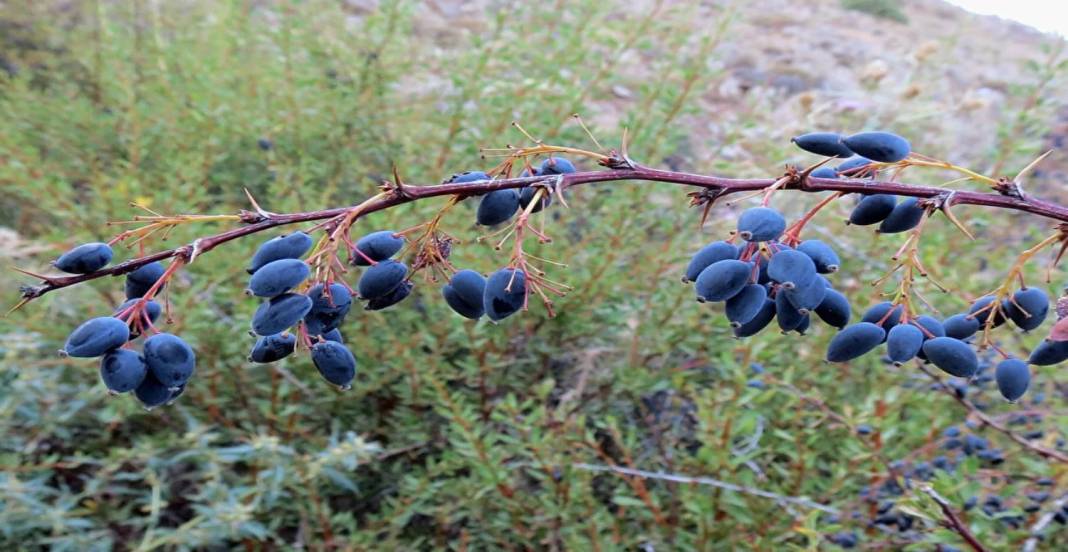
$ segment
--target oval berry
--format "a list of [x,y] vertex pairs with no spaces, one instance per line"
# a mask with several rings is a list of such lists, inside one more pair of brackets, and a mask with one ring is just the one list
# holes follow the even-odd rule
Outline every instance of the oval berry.
[[[982,297],[974,302],[969,310],[969,315],[976,319],[981,327],[986,325],[988,319],[994,308],[991,305],[995,299],[994,296],[987,295]],[[998,311],[993,320],[992,327],[997,327],[1005,323],[1004,308],[999,307]]]
[[795,287],[807,285],[816,279],[816,265],[809,256],[799,251],[788,249],[784,249],[772,255],[768,264],[767,274],[773,280],[781,284],[788,289]]
[[483,306],[485,314],[493,321],[498,321],[512,315],[524,306],[526,299],[526,290],[525,275],[524,271],[506,268],[494,272],[486,281],[483,298]]
[[737,229],[739,236],[744,240],[752,242],[764,242],[778,239],[786,228],[786,221],[778,211],[765,207],[755,207],[745,211],[739,216]]
[[531,209],[531,213],[536,213],[541,211],[551,205],[552,201],[552,192],[544,186],[529,186],[520,190],[520,209],[526,209],[533,200],[536,192],[541,191],[541,194],[538,203]]
[[943,326],[947,337],[963,340],[970,338],[980,329],[980,323],[976,318],[963,313],[949,317],[943,321]]
[[928,315],[919,315],[911,323],[919,327],[925,338],[928,339],[935,337],[942,337],[946,336],[946,332],[942,323],[938,320]]
[[480,274],[472,270],[465,269],[454,274],[449,283],[442,288],[442,294],[450,308],[463,317],[475,320],[481,317],[484,312],[483,301],[486,284],[486,279]]
[[737,295],[748,283],[752,274],[752,267],[751,263],[735,260],[724,260],[712,264],[701,272],[695,282],[695,290],[699,301],[725,301]]
[[813,132],[794,137],[791,141],[804,151],[827,157],[848,158],[854,154],[842,141],[842,137],[839,133],[823,132]]
[[124,393],[136,389],[144,380],[147,369],[143,357],[135,351],[127,349],[117,349],[106,354],[101,358],[100,367],[100,373],[102,381],[111,392],[118,393]]
[[795,330],[802,326],[808,316],[806,313],[801,312],[790,302],[781,287],[776,294],[775,303],[776,318],[779,326],[783,333]]
[[482,171],[465,171],[465,172],[453,175],[448,182],[455,183],[465,183],[486,180],[490,180],[491,178],[488,174]]
[[825,167],[820,167],[814,170],[810,173],[810,177],[815,178],[833,179],[837,179],[838,175],[837,171],[833,168],[824,166]]
[[739,255],[739,251],[736,245],[723,241],[716,241],[707,245],[693,255],[686,269],[684,281],[694,282],[702,271],[710,265],[721,260],[737,259]]
[[898,233],[910,230],[918,225],[925,212],[924,207],[920,206],[917,198],[912,197],[907,199],[896,205],[889,215],[882,221],[877,231],[884,234]]
[[382,297],[371,299],[366,303],[365,310],[383,310],[400,302],[409,296],[415,285],[410,281],[404,281],[392,291],[388,294]]
[[840,175],[852,177],[858,177],[867,171],[864,170],[859,170],[863,167],[868,167],[872,162],[871,160],[861,156],[854,156],[835,167],[835,171]]
[[748,284],[738,293],[726,301],[725,309],[726,315],[732,327],[737,328],[753,319],[760,311],[767,301],[767,290],[764,285],[754,284]]
[[875,194],[864,196],[852,211],[848,220],[851,225],[865,226],[883,222],[894,210],[897,204],[897,197],[889,194]]
[[734,335],[739,338],[748,337],[756,334],[763,330],[776,316],[776,306],[775,301],[766,298],[757,313],[753,318],[737,327],[733,331]]
[[832,362],[845,362],[862,356],[881,344],[886,337],[886,333],[884,329],[874,324],[866,322],[861,322],[842,329],[832,339],[828,346],[826,360]]
[[1058,364],[1068,359],[1068,341],[1058,341],[1044,340],[1033,350],[1028,360],[1029,364],[1041,366],[1046,366]]
[[881,326],[888,331],[896,325],[900,323],[902,314],[904,311],[903,305],[894,306],[890,301],[875,304],[867,310],[862,317],[862,321],[876,324]]
[[125,294],[128,299],[138,298],[143,297],[158,280],[163,276],[165,269],[161,263],[157,262],[153,262],[145,265],[127,274],[125,278]]
[[145,341],[143,351],[146,366],[159,382],[171,388],[177,387],[187,382],[195,370],[195,353],[180,337],[167,333],[160,333],[150,337]]
[[851,317],[851,307],[847,298],[842,294],[836,290],[828,288],[824,297],[820,304],[816,307],[815,312],[817,316],[830,326],[840,329],[844,328],[848,324]]
[[835,272],[839,270],[841,262],[835,251],[827,244],[819,240],[806,240],[798,245],[796,249],[801,252],[809,256],[813,261],[816,267],[817,272],[825,274]]
[[339,343],[345,343],[342,335],[338,329],[335,329],[320,336],[324,340],[331,341]]
[[408,267],[403,263],[392,260],[385,260],[369,268],[361,275],[357,287],[360,297],[367,300],[385,297],[401,285],[408,273]]
[[126,322],[113,317],[98,317],[85,322],[75,329],[68,337],[61,353],[68,357],[87,358],[97,357],[122,346],[129,338],[129,329]]
[[483,196],[477,209],[476,218],[478,224],[488,226],[496,225],[504,222],[511,218],[519,208],[519,193],[512,188],[490,192]]
[[322,335],[340,326],[350,310],[352,303],[352,297],[348,287],[338,283],[331,283],[328,289],[321,283],[314,286],[307,292],[307,296],[312,300],[312,307],[304,317],[305,326],[309,335]]
[[788,289],[784,288],[781,292],[785,292],[787,299],[801,312],[806,314],[816,309],[822,302],[826,295],[828,289],[824,282],[814,277],[808,284],[796,286],[792,289]]
[[321,341],[312,347],[311,354],[313,362],[317,369],[324,379],[333,384],[343,388],[348,388],[355,377],[356,360],[351,351],[342,344],[332,341]]
[[911,147],[908,141],[902,137],[888,132],[862,132],[842,139],[846,147],[857,154],[877,162],[888,163],[894,163],[907,157],[911,151]]
[[1006,314],[1021,330],[1028,331],[1037,329],[1044,321],[1049,311],[1050,301],[1048,294],[1042,289],[1032,287],[1016,291],[1010,301],[1006,305]]
[[111,260],[113,256],[112,248],[108,244],[99,242],[94,242],[80,245],[66,252],[51,264],[57,269],[72,274],[86,274],[94,272],[106,266]]
[[886,342],[887,346],[887,355],[892,362],[899,365],[914,358],[920,350],[925,340],[925,335],[917,326],[910,324],[899,324],[892,328],[887,334]]
[[978,359],[973,349],[965,342],[948,337],[936,337],[925,342],[922,349],[928,360],[946,373],[960,377],[971,377],[978,370]]
[[165,404],[171,400],[174,394],[170,388],[162,383],[149,371],[147,371],[143,380],[134,391],[136,397],[143,405],[147,410]]
[[351,256],[352,264],[358,266],[370,266],[374,262],[386,261],[402,249],[405,243],[403,237],[397,236],[390,229],[371,233],[360,238],[357,242]]
[[259,337],[250,352],[247,360],[258,363],[271,363],[282,359],[288,356],[294,352],[297,340],[295,334],[285,333]]
[[273,297],[283,294],[303,282],[310,274],[310,266],[300,259],[280,259],[266,264],[252,274],[247,291],[257,297]]
[[299,231],[288,234],[284,234],[270,239],[261,244],[254,254],[250,265],[246,270],[249,274],[253,274],[268,263],[283,259],[299,259],[313,246],[313,240],[311,236]]
[[995,372],[995,377],[998,388],[1003,397],[1010,402],[1015,402],[1024,395],[1028,388],[1030,383],[1031,375],[1029,366],[1021,360],[1013,358],[1009,358],[1000,362],[997,366]]
[[576,172],[577,170],[573,163],[566,158],[553,156],[546,159],[541,163],[539,171],[541,175],[548,175],[567,174]]
[[257,335],[263,336],[279,334],[301,321],[312,307],[312,299],[303,294],[287,293],[263,302],[258,308],[252,319],[251,326],[252,331]]

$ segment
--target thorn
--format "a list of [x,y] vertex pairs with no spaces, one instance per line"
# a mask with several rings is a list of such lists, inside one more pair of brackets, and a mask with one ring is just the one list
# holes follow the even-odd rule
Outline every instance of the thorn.
[[48,276],[43,275],[27,270],[18,267],[12,266],[11,269],[17,272],[36,278],[41,280],[45,283],[52,284],[53,282],[53,278]]

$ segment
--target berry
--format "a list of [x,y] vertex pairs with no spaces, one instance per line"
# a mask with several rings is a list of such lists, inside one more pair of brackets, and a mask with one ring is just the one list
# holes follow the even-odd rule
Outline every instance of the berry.
[[925,208],[919,205],[919,200],[916,198],[908,198],[896,205],[889,215],[881,223],[877,231],[884,234],[898,233],[910,230],[919,224],[925,212]]
[[723,260],[712,264],[702,271],[695,282],[695,290],[699,301],[725,301],[735,296],[746,286],[752,274],[752,263],[736,260]]
[[763,242],[775,240],[781,236],[786,227],[786,221],[778,211],[765,207],[756,207],[744,211],[739,218],[737,227],[739,236],[743,239],[750,242]]
[[1029,364],[1040,366],[1048,366],[1058,364],[1068,359],[1068,341],[1052,341],[1047,339],[1040,343],[1032,352],[1028,360]]
[[513,314],[523,307],[526,301],[526,288],[525,275],[523,271],[510,268],[504,268],[493,273],[486,281],[483,298],[483,306],[485,314],[493,321],[499,321]]
[[921,331],[926,339],[934,337],[942,337],[946,336],[946,332],[942,323],[933,317],[926,315],[919,315],[911,323],[927,331]]
[[925,335],[917,326],[909,324],[900,324],[895,326],[888,332],[886,340],[887,348],[887,353],[890,360],[899,365],[910,360],[915,357],[920,350],[925,339]]
[[342,324],[352,305],[352,297],[348,287],[338,283],[332,283],[329,287],[329,296],[323,292],[327,289],[320,283],[314,286],[307,292],[307,296],[312,299],[312,307],[304,317],[304,323],[309,335],[321,335],[338,327]]
[[[148,321],[154,323],[162,313],[162,307],[156,300],[147,300],[142,312],[143,315],[147,315]],[[117,315],[127,310],[140,300],[139,298],[131,298],[126,301],[116,308],[114,314]],[[129,320],[129,316],[125,316],[124,319]],[[131,338],[137,337],[132,335]]]
[[253,274],[268,263],[282,259],[299,259],[313,246],[312,236],[300,231],[288,234],[284,234],[268,240],[261,244],[253,256],[250,266],[246,270],[249,274]]
[[820,280],[814,277],[812,281],[805,285],[796,286],[792,289],[784,288],[782,292],[784,292],[788,300],[801,312],[806,314],[815,309],[821,304],[826,294],[828,287]]
[[786,297],[780,288],[775,297],[775,306],[776,318],[779,326],[783,333],[795,330],[802,326],[808,317],[808,315],[799,311]]
[[167,386],[162,383],[149,371],[145,375],[142,381],[134,391],[136,397],[146,408],[150,409],[165,404],[171,400],[173,395],[172,390]]
[[957,314],[948,318],[942,323],[947,336],[960,340],[964,340],[971,337],[978,331],[980,324],[977,319],[966,314]]
[[343,337],[338,329],[335,329],[322,335],[322,339],[339,343],[344,343]]
[[817,178],[834,179],[838,179],[838,174],[836,170],[830,167],[823,166],[818,168],[814,170],[810,173],[810,177]]
[[348,388],[355,376],[356,360],[350,350],[342,344],[331,341],[321,341],[312,347],[311,352],[312,360],[322,377],[331,383],[343,388]]
[[529,186],[520,190],[520,209],[526,209],[533,199],[536,191],[541,190],[543,191],[538,203],[531,211],[531,213],[536,213],[541,211],[552,203],[552,191],[543,186]]
[[395,235],[394,231],[384,230],[371,233],[360,238],[356,243],[355,248],[350,257],[353,265],[360,266],[370,266],[374,262],[385,261],[401,250],[405,243],[403,238]]
[[803,150],[818,155],[829,157],[847,158],[853,155],[852,151],[842,143],[842,137],[839,133],[821,132],[813,132],[794,137],[791,141]]
[[288,293],[270,299],[259,306],[252,319],[251,328],[256,335],[265,336],[281,333],[297,323],[310,311],[313,305],[313,300],[304,294]]
[[861,322],[842,329],[832,338],[827,351],[826,360],[832,362],[845,362],[859,357],[874,349],[887,337],[884,329],[872,323],[866,322]]
[[796,250],[784,249],[771,256],[767,271],[769,278],[781,284],[787,289],[806,286],[816,280],[816,265],[809,256]]
[[1041,289],[1033,287],[1016,291],[1011,300],[1006,303],[1005,310],[1008,317],[1022,330],[1029,331],[1038,328],[1044,321],[1049,311],[1050,303],[1049,296]]
[[159,382],[172,388],[177,387],[187,382],[195,370],[195,355],[192,349],[180,338],[168,333],[161,333],[152,336],[145,341],[143,353],[146,366]]
[[113,317],[98,317],[87,321],[75,329],[68,337],[61,354],[65,356],[84,358],[97,357],[122,346],[129,338],[129,328],[125,322]]
[[739,338],[748,337],[756,334],[763,330],[771,321],[776,315],[776,302],[769,299],[765,299],[764,303],[755,316],[738,327],[734,328],[734,335]]
[[970,377],[978,370],[978,359],[972,348],[965,342],[949,337],[937,337],[927,340],[921,348],[928,360],[947,373],[959,377]]
[[147,369],[143,357],[135,351],[127,349],[117,349],[106,354],[101,358],[100,367],[100,373],[102,381],[109,390],[115,393],[124,393],[136,389],[144,380]]
[[113,254],[111,247],[104,243],[94,242],[81,245],[69,250],[51,264],[57,269],[72,274],[88,274],[101,269],[111,261]]
[[888,331],[899,323],[904,309],[902,305],[894,306],[890,301],[875,304],[867,310],[862,317],[862,321],[880,325]]
[[570,160],[560,157],[549,157],[541,163],[539,171],[541,175],[546,175],[567,174],[576,172],[577,170]]
[[442,294],[450,308],[465,318],[476,320],[484,314],[483,299],[487,280],[480,274],[472,270],[465,269],[454,274],[449,283],[442,288]]
[[833,289],[828,288],[823,299],[814,311],[817,316],[830,326],[840,329],[844,328],[848,324],[851,317],[851,308],[847,298],[839,292]]
[[260,297],[273,297],[283,294],[303,282],[310,274],[310,266],[300,259],[280,259],[266,264],[254,273],[250,279],[247,291],[253,295]]
[[767,290],[764,285],[754,284],[748,284],[738,293],[726,301],[725,309],[727,317],[732,327],[737,328],[753,319],[760,311],[767,301]]
[[841,263],[839,257],[830,246],[819,240],[806,240],[798,245],[796,249],[801,252],[809,256],[813,261],[818,272],[824,274],[836,272],[840,267]]
[[125,294],[128,299],[138,298],[143,297],[156,282],[163,276],[165,269],[161,263],[157,262],[152,262],[141,267],[127,274],[125,280]]
[[476,218],[478,224],[488,226],[496,225],[505,222],[514,215],[519,208],[519,193],[513,189],[504,189],[490,192],[483,196],[477,209]]
[[846,147],[857,154],[877,162],[892,163],[899,161],[907,157],[911,151],[911,147],[908,141],[898,135],[886,132],[863,132],[841,139]]
[[456,174],[451,177],[448,182],[455,183],[462,183],[473,182],[483,180],[490,180],[491,178],[488,174],[482,171],[467,171],[462,173]]
[[257,141],[257,146],[263,151],[268,151],[272,149],[273,145],[272,141],[266,138],[261,137]]
[[[994,307],[990,307],[991,303],[995,300],[994,296],[987,295],[982,297],[974,302],[969,310],[969,314],[975,318],[981,326],[985,326],[990,315]],[[1005,322],[1004,312],[1004,308],[999,308],[997,313],[994,318],[992,326],[996,328]]]
[[248,361],[259,363],[270,363],[285,358],[294,352],[297,340],[295,335],[290,333],[284,333],[273,335],[260,337],[254,345],[248,357]]
[[357,287],[360,297],[368,300],[381,298],[388,295],[401,285],[408,273],[408,267],[403,263],[392,260],[385,260],[370,267],[362,274]]
[[701,272],[710,265],[721,260],[737,259],[739,255],[739,249],[734,245],[724,241],[716,241],[707,245],[693,255],[686,269],[684,281],[694,282]]
[[897,204],[897,197],[889,194],[874,194],[863,197],[850,214],[849,223],[854,225],[865,226],[883,222],[894,210]]
[[1029,366],[1021,360],[1013,358],[1009,358],[1000,362],[996,367],[995,376],[998,388],[1003,397],[1010,402],[1015,402],[1024,395],[1029,385],[1031,376]]
[[409,296],[415,285],[409,281],[404,281],[386,296],[369,300],[364,308],[367,310],[383,310],[400,302]]
[[861,156],[854,156],[835,167],[835,171],[840,175],[845,175],[849,173],[847,176],[855,176],[866,171],[858,170],[859,168],[869,166],[872,162],[871,160]]

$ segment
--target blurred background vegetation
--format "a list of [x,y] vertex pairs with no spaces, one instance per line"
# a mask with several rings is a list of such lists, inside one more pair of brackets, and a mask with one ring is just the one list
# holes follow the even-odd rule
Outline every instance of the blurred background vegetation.
[[[964,547],[919,485],[928,480],[991,549],[1017,548],[1068,487],[1067,471],[988,427],[916,368],[885,365],[874,355],[841,367],[820,362],[830,329],[735,341],[717,307],[696,304],[679,278],[691,252],[732,228],[737,206],[720,206],[703,229],[678,187],[638,182],[581,187],[544,214],[553,243],[531,251],[568,264],[549,274],[576,287],[549,320],[540,305],[500,325],[463,321],[449,311],[433,283],[420,283],[409,300],[385,312],[355,312],[342,330],[361,363],[355,388],[342,394],[322,381],[305,355],[273,367],[248,364],[247,322],[257,303],[242,296],[244,265],[259,239],[235,242],[197,260],[171,288],[169,330],[190,340],[199,355],[197,374],[177,404],[146,413],[132,398],[107,396],[92,362],[54,356],[65,335],[83,319],[108,313],[123,298],[119,281],[100,281],[50,294],[0,321],[0,539],[4,549],[321,549],[790,550],[854,545],[871,549],[950,550]],[[474,1],[266,0],[17,0],[0,5],[0,249],[4,264],[42,271],[61,250],[117,232],[105,223],[138,214],[131,201],[168,213],[231,213],[246,206],[243,187],[277,213],[351,204],[371,194],[395,164],[408,183],[434,184],[453,173],[490,166],[477,149],[520,142],[511,120],[552,143],[593,147],[568,116],[580,112],[602,142],[614,147],[626,126],[634,158],[656,167],[737,176],[774,177],[788,164],[814,161],[790,147],[789,137],[805,131],[887,129],[909,136],[916,150],[995,175],[1011,175],[1045,149],[1058,150],[1027,183],[1028,192],[1064,201],[1067,121],[1065,43],[1007,22],[974,17],[935,0],[892,2]],[[922,253],[952,294],[924,288],[934,314],[952,314],[995,285],[1018,251],[1050,232],[1049,222],[1012,214],[960,209],[979,239],[970,243],[943,220],[929,226]],[[951,388],[1029,442],[1063,450],[1068,377],[1043,367],[1020,405],[1005,404],[983,381]],[[843,226],[845,203],[822,214],[809,233],[838,245],[846,264],[834,280],[860,310],[878,298],[870,283],[883,272],[901,239]],[[508,259],[477,238],[470,201],[446,219],[447,230],[466,241],[452,253],[455,265],[489,273]],[[357,232],[417,225],[439,207],[430,201],[376,214],[357,224]],[[943,432],[953,426],[1003,452],[983,459],[947,448]],[[184,243],[221,226],[181,227],[158,249]],[[1003,332],[1000,345],[1021,354],[1041,338]],[[818,198],[783,195],[775,205],[797,216]],[[0,278],[11,305],[27,279],[5,269]],[[1068,537],[1055,521],[1038,548],[1065,549]],[[915,172],[909,182],[944,183],[950,174]],[[1046,289],[1057,296],[1066,279],[1056,271]],[[1035,265],[1029,282],[1041,285],[1045,268]]]

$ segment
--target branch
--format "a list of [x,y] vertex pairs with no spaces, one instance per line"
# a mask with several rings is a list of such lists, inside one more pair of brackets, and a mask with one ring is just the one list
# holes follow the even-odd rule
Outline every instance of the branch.
[[[1068,208],[1029,197],[1017,197],[986,192],[956,191],[944,188],[892,182],[844,178],[834,179],[799,177],[795,170],[788,171],[787,177],[776,179],[738,179],[653,169],[614,157],[601,161],[607,166],[620,168],[555,175],[550,178],[542,176],[420,186],[408,185],[392,189],[384,198],[361,204],[360,216],[408,203],[440,196],[470,197],[501,189],[518,189],[537,183],[557,182],[560,192],[567,188],[585,184],[634,180],[664,182],[710,190],[715,198],[737,193],[763,190],[779,184],[781,189],[812,193],[829,192],[873,194],[878,193],[925,198],[949,198],[948,203],[983,206],[1025,212],[1068,224]],[[22,287],[23,302],[38,298],[52,291],[107,276],[120,276],[147,264],[177,256],[185,256],[190,263],[197,256],[227,242],[281,226],[334,218],[350,213],[354,206],[288,214],[256,213],[245,212],[239,217],[249,225],[198,239],[190,244],[130,260],[89,274],[65,276],[45,276],[39,285]]]
[[946,518],[945,525],[957,533],[977,552],[985,552],[988,550],[982,544],[960,519],[952,509],[947,501],[932,488],[926,484],[921,489],[939,505],[943,514]]
[[1035,552],[1039,541],[1043,538],[1042,533],[1064,506],[1068,504],[1068,494],[1053,503],[1050,507],[1030,529],[1030,535],[1022,548],[1023,552]]

